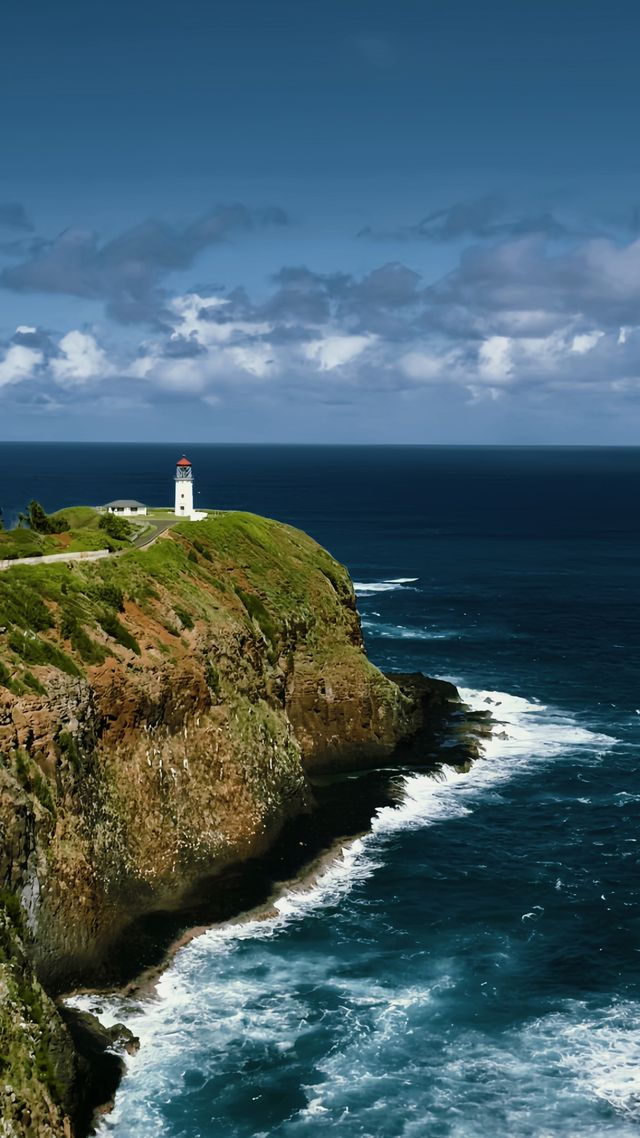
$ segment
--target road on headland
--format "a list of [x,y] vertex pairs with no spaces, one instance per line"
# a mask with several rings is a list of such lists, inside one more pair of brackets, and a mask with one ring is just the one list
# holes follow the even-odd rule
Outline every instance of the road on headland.
[[158,519],[148,518],[148,525],[132,541],[132,545],[136,548],[141,549],[150,545],[162,534],[177,524],[181,520],[185,519],[176,518],[167,519]]
[[[102,549],[64,552],[39,556],[0,560],[0,571],[19,565],[30,565],[86,561],[95,561],[125,553],[127,549],[112,551]],[[147,526],[133,540],[130,548],[144,549],[154,543],[157,538],[184,519],[175,518],[158,520],[150,519]]]

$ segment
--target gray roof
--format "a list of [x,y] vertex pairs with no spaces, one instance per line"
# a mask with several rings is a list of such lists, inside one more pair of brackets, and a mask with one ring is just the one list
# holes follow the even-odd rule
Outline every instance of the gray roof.
[[118,499],[105,504],[105,508],[147,508],[144,504],[136,500]]

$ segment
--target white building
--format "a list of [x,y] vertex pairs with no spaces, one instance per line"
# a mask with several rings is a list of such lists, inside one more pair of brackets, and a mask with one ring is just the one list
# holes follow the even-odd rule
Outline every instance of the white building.
[[123,516],[146,516],[148,510],[147,506],[135,500],[119,499],[106,504],[104,508],[110,513]]
[[175,504],[174,513],[176,517],[188,518],[194,522],[206,518],[206,512],[195,510],[193,502],[193,489],[194,483],[192,465],[189,459],[183,455],[176,465],[175,484]]

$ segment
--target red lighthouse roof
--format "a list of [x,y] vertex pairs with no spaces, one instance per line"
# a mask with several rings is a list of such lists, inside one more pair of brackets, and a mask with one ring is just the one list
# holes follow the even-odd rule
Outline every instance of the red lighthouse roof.
[[177,466],[180,467],[188,467],[192,465],[190,461],[183,455],[181,459],[178,461]]

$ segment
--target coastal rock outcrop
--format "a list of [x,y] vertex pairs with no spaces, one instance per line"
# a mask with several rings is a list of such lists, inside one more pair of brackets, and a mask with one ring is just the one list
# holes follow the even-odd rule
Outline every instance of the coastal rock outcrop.
[[[7,1057],[0,1081],[0,1133],[70,1135],[77,1118],[77,1052],[49,994],[103,977],[112,945],[141,913],[177,906],[195,880],[265,851],[288,818],[309,804],[309,776],[383,763],[424,725],[428,696],[381,674],[365,657],[351,580],[346,571],[309,537],[289,526],[237,512],[196,524],[182,523],[146,551],[132,551],[97,563],[17,567],[0,576],[0,915],[4,932],[0,965],[0,1052]],[[438,696],[441,706],[455,703],[455,690]],[[25,1055],[42,1056],[30,1073]]]

